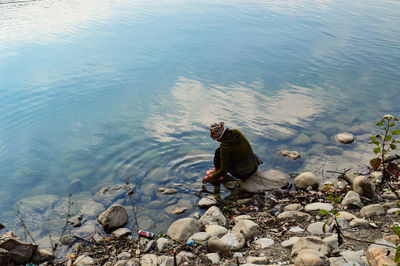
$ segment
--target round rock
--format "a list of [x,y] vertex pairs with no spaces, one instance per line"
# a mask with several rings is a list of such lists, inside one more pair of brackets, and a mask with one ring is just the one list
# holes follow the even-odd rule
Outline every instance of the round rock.
[[210,195],[207,196],[201,199],[198,203],[198,207],[202,209],[204,209],[208,208],[217,204],[217,201],[215,197]]
[[260,226],[252,221],[248,220],[238,220],[232,230],[234,232],[242,233],[246,239],[249,239],[256,235],[256,234],[260,232],[261,229]]
[[318,188],[320,183],[317,177],[313,173],[309,172],[304,172],[296,177],[294,181],[294,185],[298,188],[301,189],[305,189],[310,186],[314,189],[316,189]]
[[178,220],[171,224],[167,232],[168,237],[169,237],[174,240],[179,241],[186,241],[189,237],[195,233],[200,231],[200,225],[197,221],[192,218],[184,218]]
[[224,227],[219,225],[210,225],[206,227],[205,231],[211,235],[211,236],[215,236],[217,237],[225,234],[229,231]]
[[359,194],[353,191],[348,191],[346,195],[341,203],[343,206],[347,206],[350,208],[361,208],[363,204],[362,203]]
[[103,226],[104,230],[108,233],[110,233],[116,229],[123,227],[127,224],[128,220],[128,215],[126,210],[123,206],[118,204],[115,204],[111,206],[105,211],[98,216],[97,221]]
[[379,204],[374,204],[363,207],[360,211],[360,213],[362,217],[371,217],[376,216],[385,215],[385,211],[383,207]]
[[205,225],[205,226],[213,224],[225,225],[226,223],[226,218],[217,206],[212,206],[207,210],[199,220],[201,224]]
[[264,249],[269,247],[273,245],[274,244],[274,240],[269,238],[260,238],[262,239],[257,239],[257,240],[253,242],[253,245],[258,249]]
[[354,137],[351,133],[347,133],[347,132],[345,133],[341,133],[336,135],[336,137],[335,137],[338,142],[346,144],[350,144],[350,143],[354,142]]

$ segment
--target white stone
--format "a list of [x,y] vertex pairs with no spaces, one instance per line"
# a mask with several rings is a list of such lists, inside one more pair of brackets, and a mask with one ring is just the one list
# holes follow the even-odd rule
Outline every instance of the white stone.
[[293,260],[293,261],[295,265],[299,265],[316,266],[329,265],[329,261],[327,257],[325,255],[318,251],[313,249],[303,249]]
[[296,151],[282,150],[277,153],[283,156],[285,156],[292,160],[295,160],[299,158],[300,156],[300,154]]
[[143,256],[140,261],[141,265],[152,266],[157,266],[158,264],[158,259],[157,255],[151,254],[147,254]]
[[353,190],[357,193],[366,197],[371,198],[374,196],[375,192],[375,184],[369,181],[367,177],[363,176],[358,176],[354,179],[353,186]]
[[289,175],[280,171],[276,170],[271,170],[264,172],[260,172],[258,171],[254,174],[245,180],[241,180],[241,188],[246,191],[252,193],[257,193],[262,192],[266,190],[279,189],[285,187],[289,184]]
[[117,258],[121,260],[130,259],[132,256],[130,253],[125,251],[125,252],[120,253],[117,257]]
[[339,247],[338,238],[337,234],[336,234],[329,236],[323,239],[323,242],[331,248],[331,250],[337,249]]
[[120,228],[114,231],[113,230],[113,234],[118,238],[121,238],[132,234],[132,231],[127,228]]
[[387,214],[398,214],[400,212],[400,208],[394,208],[387,210]]
[[346,133],[341,133],[336,135],[336,139],[337,141],[342,143],[347,144],[354,142],[354,136],[350,133],[344,132]]
[[303,232],[306,231],[302,228],[298,226],[293,226],[295,227],[291,227],[289,230],[290,232],[297,233]]
[[367,228],[371,227],[369,222],[367,220],[363,219],[355,218],[357,219],[354,219],[349,223],[350,227],[354,227]]
[[356,216],[348,212],[342,211],[338,213],[338,218],[342,218],[348,221],[350,221],[357,218]]
[[269,247],[273,245],[274,244],[274,240],[269,238],[260,238],[262,239],[257,239],[257,240],[253,242],[253,245],[258,249],[264,249]]
[[322,253],[323,255],[327,256],[330,252],[330,247],[325,244],[322,239],[319,238],[314,236],[306,236],[308,237],[303,237],[301,238],[293,245],[291,253],[291,257],[294,258],[304,249],[311,249]]

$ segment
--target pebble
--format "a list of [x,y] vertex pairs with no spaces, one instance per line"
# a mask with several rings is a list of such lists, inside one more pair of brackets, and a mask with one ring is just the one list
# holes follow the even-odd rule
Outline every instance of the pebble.
[[335,137],[338,142],[345,144],[349,144],[353,142],[354,142],[354,136],[350,133],[344,132],[346,133],[341,133],[336,135],[336,137]]
[[370,224],[367,220],[358,218],[354,219],[349,223],[350,227],[355,227],[366,228],[370,228]]
[[215,197],[211,195],[209,195],[201,199],[198,203],[198,207],[202,209],[204,209],[208,208],[217,204],[217,201]]
[[[323,222],[316,222],[311,224],[307,227],[307,231],[314,235],[323,235],[327,233],[330,233],[331,229],[331,227],[327,224]],[[325,227],[325,231],[324,232],[323,227]]]
[[284,207],[283,210],[286,211],[302,211],[303,207],[301,205],[296,203],[297,204],[290,204]]
[[262,239],[257,239],[257,240],[253,242],[253,245],[258,249],[264,249],[269,247],[273,245],[274,244],[274,240],[269,238],[260,238]]
[[387,214],[399,214],[400,212],[400,208],[392,208],[388,210],[387,209]]
[[293,226],[295,227],[291,227],[289,230],[290,232],[297,233],[303,232],[306,230],[298,226]]
[[220,261],[220,255],[217,253],[209,253],[205,255],[208,259],[210,259],[213,264],[218,264]]
[[379,204],[373,204],[363,207],[360,211],[360,213],[362,217],[370,217],[384,215],[385,213],[384,207]]
[[319,214],[320,212],[320,210],[324,210],[328,212],[332,210],[334,207],[329,203],[310,203],[305,206],[305,211],[312,214]]

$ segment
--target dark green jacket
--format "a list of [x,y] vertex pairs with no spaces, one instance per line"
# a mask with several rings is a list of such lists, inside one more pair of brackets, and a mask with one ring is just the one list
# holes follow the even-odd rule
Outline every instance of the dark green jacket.
[[237,129],[233,129],[225,133],[222,138],[220,146],[220,151],[221,167],[213,174],[214,178],[218,178],[227,174],[229,169],[230,165],[236,165],[247,160],[253,156],[253,151],[250,144],[244,135]]

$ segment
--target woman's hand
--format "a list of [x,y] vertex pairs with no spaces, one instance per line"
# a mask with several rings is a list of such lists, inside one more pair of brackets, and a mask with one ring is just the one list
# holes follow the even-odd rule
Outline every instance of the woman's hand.
[[209,183],[213,177],[213,174],[208,174],[210,175],[206,175],[202,180],[202,183]]

